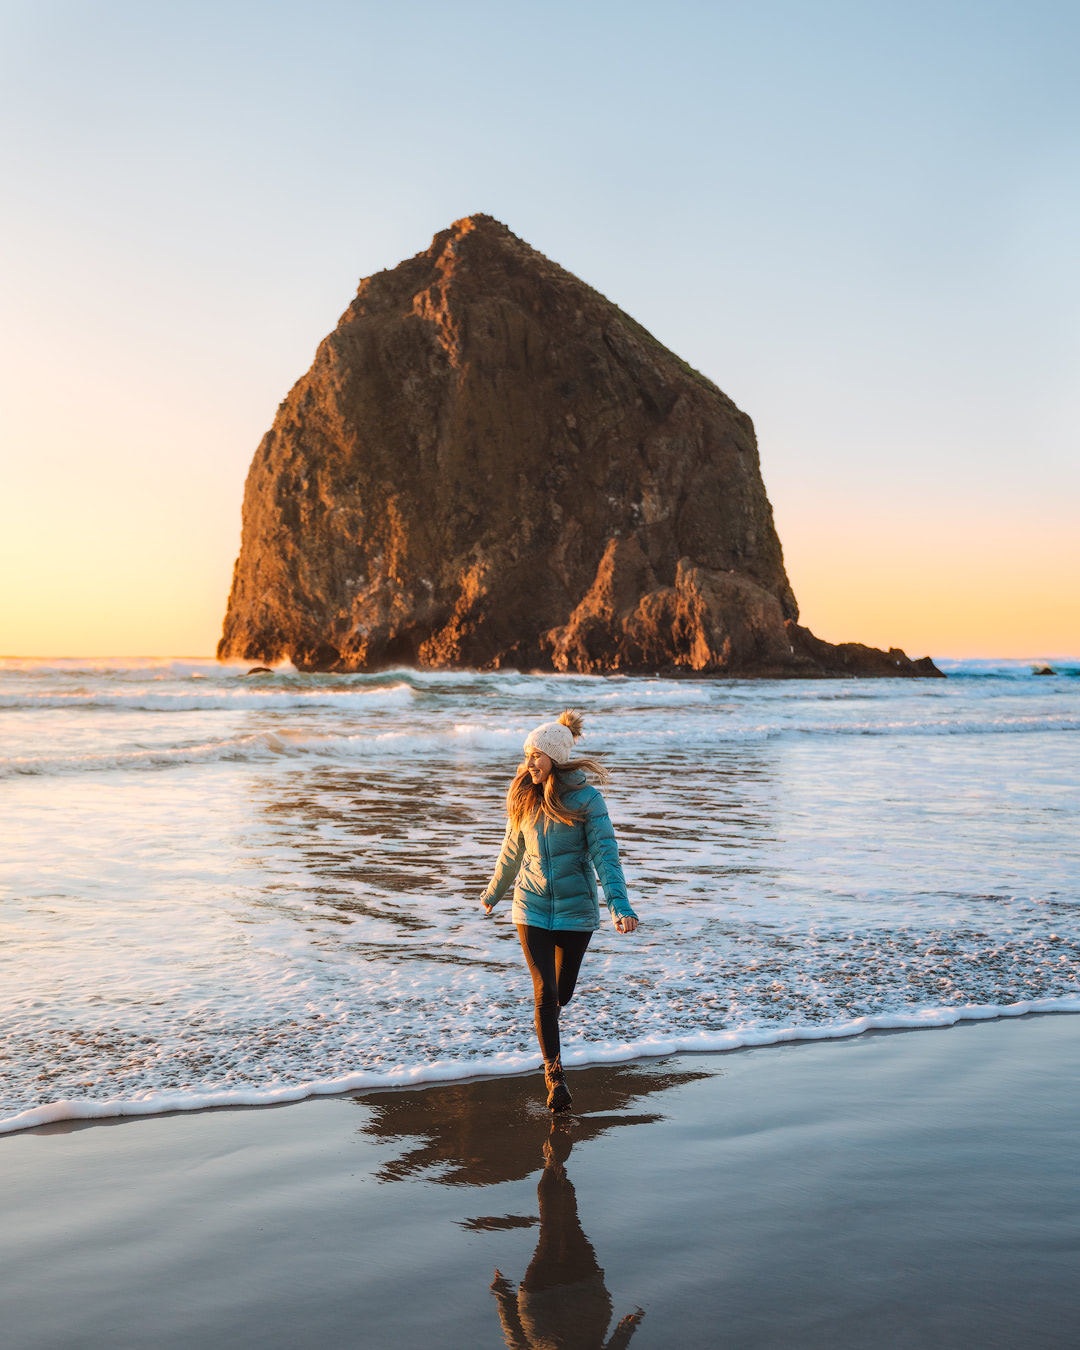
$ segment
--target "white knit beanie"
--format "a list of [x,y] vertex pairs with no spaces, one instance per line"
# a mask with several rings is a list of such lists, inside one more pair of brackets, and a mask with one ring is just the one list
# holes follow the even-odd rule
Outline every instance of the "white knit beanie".
[[580,737],[582,729],[582,717],[571,710],[565,710],[557,721],[544,723],[534,729],[527,738],[524,744],[524,749],[527,754],[530,749],[535,749],[549,756],[554,764],[565,764],[570,758],[575,741]]

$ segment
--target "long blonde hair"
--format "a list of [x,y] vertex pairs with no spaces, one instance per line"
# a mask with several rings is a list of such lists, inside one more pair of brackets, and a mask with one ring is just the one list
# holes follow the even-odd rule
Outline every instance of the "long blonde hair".
[[[562,796],[563,787],[562,778],[577,771],[589,772],[602,783],[608,781],[609,773],[603,765],[591,757],[581,757],[562,764],[553,763],[551,772],[543,784],[533,783],[525,761],[520,765],[507,793],[507,815],[513,829],[518,830],[534,821],[541,814],[548,820],[572,826],[583,818],[584,812],[565,803]],[[581,736],[583,720],[581,714],[567,708],[557,720],[570,730],[575,740]]]

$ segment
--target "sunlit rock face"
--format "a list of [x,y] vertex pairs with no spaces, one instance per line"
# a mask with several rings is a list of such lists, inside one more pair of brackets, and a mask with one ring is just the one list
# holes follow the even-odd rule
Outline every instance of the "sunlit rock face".
[[281,406],[250,467],[243,508],[243,537],[218,656],[270,662],[288,658],[302,669],[364,670],[400,664],[448,667],[753,674],[922,673],[900,653],[871,652],[859,671],[794,623],[798,614],[761,476],[752,422],[725,395],[610,302],[487,216],[475,215],[438,234],[426,252],[361,282],[356,298]]

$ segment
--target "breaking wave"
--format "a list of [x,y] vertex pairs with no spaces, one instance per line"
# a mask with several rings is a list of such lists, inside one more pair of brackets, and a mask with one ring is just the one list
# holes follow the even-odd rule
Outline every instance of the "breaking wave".
[[[212,1109],[278,1105],[320,1096],[337,1095],[380,1088],[452,1081],[483,1076],[511,1075],[536,1070],[540,1061],[539,1054],[507,1053],[474,1059],[399,1065],[385,1071],[365,1070],[323,1080],[199,1092],[151,1089],[128,1097],[102,1100],[65,1099],[33,1107],[0,1120],[0,1136],[63,1121],[100,1120]],[[576,1067],[693,1052],[716,1052],[786,1043],[847,1038],[878,1030],[912,1030],[948,1027],[963,1022],[1053,1013],[1080,1013],[1080,995],[1022,1001],[1006,1005],[967,1005],[875,1014],[833,1024],[678,1033],[667,1037],[654,1035],[635,1042],[594,1043],[566,1051],[565,1064]]]
[[416,695],[409,684],[399,683],[388,687],[347,689],[343,690],[251,687],[224,689],[217,687],[161,691],[120,689],[116,690],[28,692],[10,695],[0,694],[0,709],[30,711],[40,709],[63,710],[83,708],[175,713],[180,712],[336,709],[361,712],[407,707]]
[[[300,729],[266,729],[192,743],[84,754],[0,757],[0,776],[65,774],[117,770],[161,769],[175,766],[221,762],[255,762],[286,757],[349,761],[368,758],[426,756],[451,756],[464,749],[501,755],[516,753],[531,723],[498,726],[464,723],[427,733],[411,730],[341,734],[308,732]],[[975,721],[901,721],[889,723],[797,722],[686,728],[642,727],[620,730],[610,726],[591,748],[597,751],[630,744],[639,755],[650,750],[663,754],[796,737],[947,737],[1080,731],[1080,718],[1034,716]]]

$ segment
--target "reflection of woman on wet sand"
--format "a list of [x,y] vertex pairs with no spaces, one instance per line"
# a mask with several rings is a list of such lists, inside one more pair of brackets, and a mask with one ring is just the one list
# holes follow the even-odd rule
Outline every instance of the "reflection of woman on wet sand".
[[586,781],[586,770],[603,781],[607,775],[602,766],[590,759],[571,760],[574,743],[582,733],[581,715],[568,709],[555,721],[534,728],[524,743],[526,757],[507,792],[507,828],[496,870],[480,901],[487,915],[513,884],[513,919],[534,984],[536,1030],[544,1058],[549,1110],[563,1111],[572,1103],[562,1069],[558,1019],[560,1007],[569,1003],[592,932],[600,926],[596,873],[603,884],[605,899],[617,931],[631,934],[639,922],[628,901],[614,833],[602,795]]
[[540,1229],[536,1250],[518,1290],[497,1269],[491,1287],[497,1301],[505,1342],[509,1350],[625,1350],[642,1315],[641,1310],[623,1316],[605,1343],[613,1306],[592,1246],[582,1229],[577,1212],[576,1194],[563,1165],[572,1145],[569,1136],[560,1128],[544,1143],[545,1167],[538,1186]]

